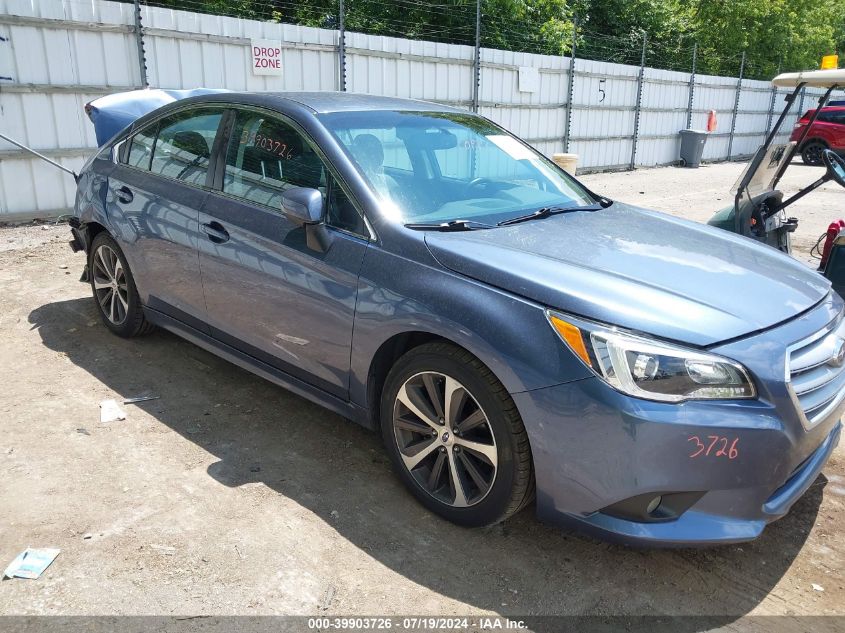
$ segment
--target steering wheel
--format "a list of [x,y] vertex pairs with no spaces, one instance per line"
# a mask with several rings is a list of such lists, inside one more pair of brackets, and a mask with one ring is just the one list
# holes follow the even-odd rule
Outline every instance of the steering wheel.
[[822,158],[827,170],[827,176],[845,188],[845,159],[835,152],[829,149],[825,149],[822,153]]

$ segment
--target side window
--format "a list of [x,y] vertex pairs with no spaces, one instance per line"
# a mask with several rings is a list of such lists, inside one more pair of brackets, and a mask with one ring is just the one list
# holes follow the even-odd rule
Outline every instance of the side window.
[[153,124],[135,134],[132,138],[127,164],[131,166],[140,168],[145,170],[149,170],[157,129],[157,124]]
[[154,148],[150,171],[177,180],[199,185],[204,185],[211,155],[211,150],[223,112],[219,109],[195,109],[177,113],[162,120],[159,125],[159,130]]
[[292,187],[307,187],[317,189],[326,195],[326,172],[321,159],[300,133],[290,125],[272,116],[260,112],[238,111],[227,152],[223,190],[227,193],[280,211],[282,192]]
[[354,233],[359,235],[366,236],[367,234],[363,219],[351,201],[339,185],[336,180],[331,179],[329,190],[329,197],[327,206],[326,221],[328,225]]

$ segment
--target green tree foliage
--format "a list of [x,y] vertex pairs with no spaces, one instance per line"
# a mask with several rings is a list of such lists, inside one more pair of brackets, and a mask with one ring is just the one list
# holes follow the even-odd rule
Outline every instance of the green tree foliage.
[[[482,0],[482,45],[486,47],[559,55],[570,53],[574,27],[578,56],[622,63],[639,63],[646,36],[646,63],[651,66],[689,71],[694,43],[698,46],[697,69],[702,73],[737,75],[742,53],[747,53],[746,77],[770,78],[779,70],[816,68],[822,55],[845,51],[845,0]],[[350,31],[474,45],[476,0],[345,0],[345,27]],[[154,5],[327,28],[337,28],[339,0],[142,0]]]

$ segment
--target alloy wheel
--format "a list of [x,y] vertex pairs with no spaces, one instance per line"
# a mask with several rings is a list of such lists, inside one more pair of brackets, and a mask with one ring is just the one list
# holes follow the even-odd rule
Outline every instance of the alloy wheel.
[[128,312],[128,289],[126,273],[120,259],[115,251],[107,245],[101,245],[96,250],[92,259],[92,280],[95,296],[103,313],[110,322],[115,325],[120,325],[126,320]]
[[455,507],[468,507],[476,504],[486,497],[494,483],[498,466],[497,449],[494,434],[486,414],[469,391],[454,378],[439,372],[422,372],[409,377],[399,389],[394,404],[393,429],[402,462],[423,490],[442,503]]

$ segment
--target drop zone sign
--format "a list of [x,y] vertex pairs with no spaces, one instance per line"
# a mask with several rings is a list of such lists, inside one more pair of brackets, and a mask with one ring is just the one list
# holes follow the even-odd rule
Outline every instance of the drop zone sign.
[[255,75],[267,75],[282,76],[282,53],[279,41],[263,40],[251,40],[252,60],[252,73]]

